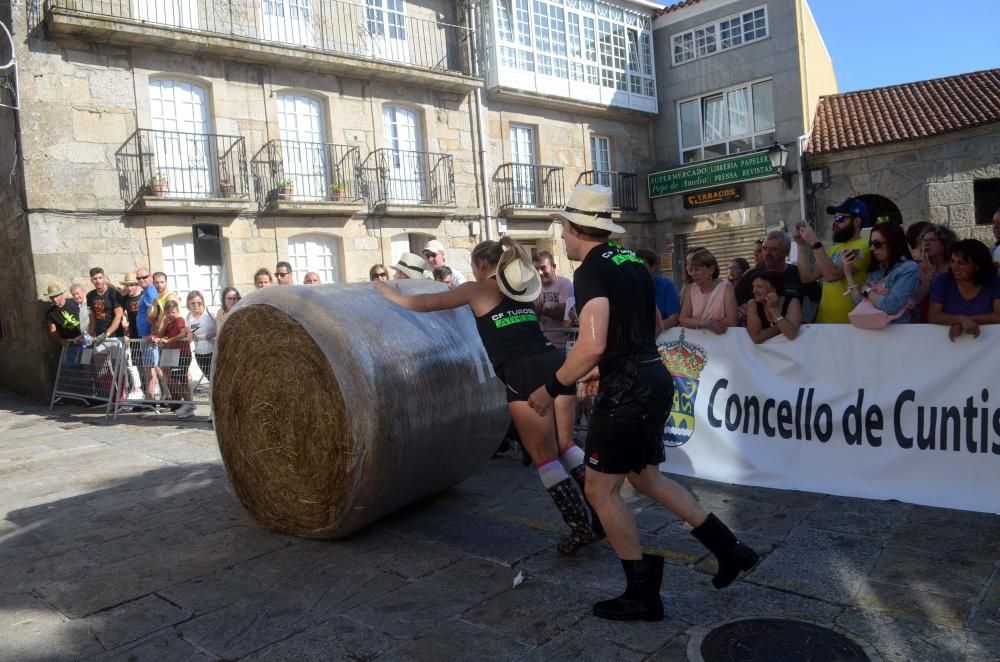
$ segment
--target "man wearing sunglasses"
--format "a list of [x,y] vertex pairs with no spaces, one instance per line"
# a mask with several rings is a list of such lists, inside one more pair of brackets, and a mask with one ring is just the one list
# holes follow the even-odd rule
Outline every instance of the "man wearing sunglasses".
[[850,252],[854,256],[853,269],[854,279],[859,285],[865,283],[871,258],[870,248],[860,234],[862,227],[871,223],[871,215],[865,202],[856,198],[848,198],[837,207],[829,206],[826,213],[834,215],[832,226],[833,246],[826,248],[813,229],[803,222],[796,225],[794,239],[799,245],[797,261],[802,282],[809,283],[822,279],[822,293],[816,317],[816,323],[849,323],[848,315],[854,306],[854,301],[843,293],[846,287],[842,263],[844,255]]

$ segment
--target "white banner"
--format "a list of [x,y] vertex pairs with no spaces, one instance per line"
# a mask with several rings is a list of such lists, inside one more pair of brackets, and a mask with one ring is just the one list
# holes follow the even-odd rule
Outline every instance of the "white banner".
[[880,330],[861,330],[848,325],[805,325],[793,342],[780,337],[755,346],[743,329],[731,329],[721,336],[702,331],[672,329],[658,337],[661,355],[673,374],[676,389],[673,409],[664,432],[667,459],[663,471],[723,482],[878,499],[895,499],[911,503],[993,513],[1000,509],[1000,326],[983,326],[980,338],[963,336],[950,343],[944,325],[902,325]]

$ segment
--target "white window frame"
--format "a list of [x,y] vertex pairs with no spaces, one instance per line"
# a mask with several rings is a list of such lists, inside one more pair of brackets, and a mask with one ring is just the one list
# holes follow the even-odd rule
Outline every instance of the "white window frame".
[[[760,5],[690,29],[670,36],[669,44],[672,66],[678,66],[699,59],[761,41],[770,37],[769,23],[766,5]],[[734,20],[738,20],[743,27],[748,19],[752,23],[758,19],[754,15],[759,11],[763,13],[763,35],[744,40],[745,32],[740,33],[737,44],[731,35],[728,42],[723,39],[723,31],[729,28]]]
[[592,133],[589,140],[590,144],[591,158],[591,167],[596,173],[595,183],[611,187],[612,158],[611,157],[611,139],[607,136]]
[[[745,153],[770,146],[775,138],[774,97],[774,82],[772,78],[764,78],[679,100],[676,104],[676,115],[679,159],[681,163],[691,163],[741,153]],[[721,128],[723,133],[718,140],[706,141],[704,113],[705,101],[721,97],[725,111],[724,124]],[[746,92],[746,121],[750,130],[736,134],[730,132],[729,114],[734,111],[730,105],[731,101],[741,89]],[[770,123],[757,126],[758,115],[755,109],[753,90],[754,86],[770,83],[771,89],[770,107],[771,111]],[[697,111],[699,134],[699,142],[685,144],[682,117],[682,111],[686,104],[693,103]],[[704,151],[706,147],[714,147],[723,144],[726,148],[724,154],[719,153],[706,157]],[[742,141],[750,141],[744,149],[734,148],[733,144]],[[687,152],[697,152],[686,158]]]
[[338,236],[316,233],[308,233],[290,237],[288,241],[288,260],[292,267],[293,275],[293,283],[302,283],[306,273],[312,271],[318,273],[323,284],[342,281],[341,264],[341,257],[342,241]]
[[[163,271],[167,276],[168,289],[178,294],[182,314],[187,316],[186,297],[190,291],[197,290],[202,293],[206,308],[216,308],[222,305],[221,294],[225,277],[225,267],[219,266],[195,265],[194,248],[192,236],[188,234],[165,236],[161,241],[161,252],[163,264]],[[176,246],[183,246],[184,255],[177,255]]]
[[656,99],[654,60],[652,49],[652,22],[648,16],[596,0],[494,0],[491,18],[497,51],[497,67],[534,74],[552,79],[570,80],[575,83],[651,99]]

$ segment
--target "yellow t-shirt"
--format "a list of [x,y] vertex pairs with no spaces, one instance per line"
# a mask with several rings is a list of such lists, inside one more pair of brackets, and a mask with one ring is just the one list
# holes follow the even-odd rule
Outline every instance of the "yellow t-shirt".
[[[847,285],[846,278],[833,282],[828,282],[824,279],[822,289],[822,296],[817,312],[816,323],[849,323],[848,315],[855,305],[852,298],[844,295]],[[833,263],[840,269],[842,262],[842,255],[845,251],[858,249],[861,253],[859,257],[853,262],[853,270],[855,283],[859,286],[866,282],[871,256],[867,241],[862,237],[851,241],[834,245],[827,249],[827,253]]]

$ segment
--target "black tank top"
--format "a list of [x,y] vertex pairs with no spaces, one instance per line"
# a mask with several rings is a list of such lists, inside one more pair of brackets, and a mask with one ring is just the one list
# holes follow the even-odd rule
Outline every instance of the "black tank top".
[[504,296],[500,303],[486,314],[476,317],[477,328],[484,346],[496,372],[500,374],[505,364],[511,360],[551,350],[553,346],[545,337],[540,328],[537,314],[531,302],[518,302]]

